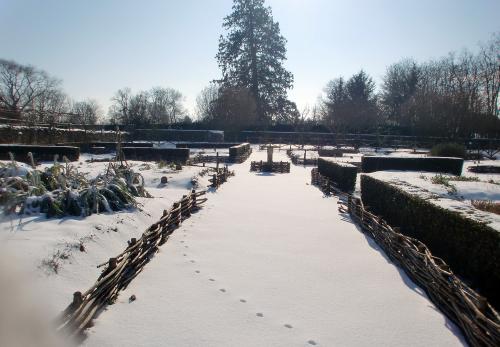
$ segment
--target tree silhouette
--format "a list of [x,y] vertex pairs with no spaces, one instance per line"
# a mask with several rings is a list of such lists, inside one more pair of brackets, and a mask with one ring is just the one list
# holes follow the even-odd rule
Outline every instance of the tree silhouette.
[[227,32],[225,36],[220,37],[218,53],[216,57],[222,72],[222,78],[221,83],[224,88],[245,88],[250,91],[255,101],[258,119],[261,124],[269,124],[271,120],[276,120],[280,114],[290,113],[289,109],[296,106],[287,100],[287,90],[292,87],[293,75],[283,67],[283,63],[286,59],[286,40],[280,33],[279,24],[273,20],[270,7],[265,7],[264,0],[235,0],[232,8],[233,12],[228,16],[224,18],[223,27]]

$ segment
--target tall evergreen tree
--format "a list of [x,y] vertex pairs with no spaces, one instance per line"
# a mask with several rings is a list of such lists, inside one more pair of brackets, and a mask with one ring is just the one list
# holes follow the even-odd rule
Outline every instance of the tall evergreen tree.
[[255,100],[256,109],[260,122],[266,123],[289,111],[290,103],[287,99],[287,90],[292,87],[293,75],[283,67],[283,63],[286,58],[286,40],[280,33],[279,24],[273,20],[271,8],[264,5],[264,0],[234,0],[233,11],[230,15],[224,18],[223,27],[227,32],[225,36],[220,37],[218,53],[216,57],[222,72],[222,78],[221,83],[223,87],[235,87],[248,89]]

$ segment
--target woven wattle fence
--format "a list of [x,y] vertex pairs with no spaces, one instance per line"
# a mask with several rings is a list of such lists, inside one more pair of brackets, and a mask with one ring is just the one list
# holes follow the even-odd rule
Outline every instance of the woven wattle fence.
[[452,272],[447,264],[441,259],[432,255],[427,246],[418,240],[402,234],[395,230],[382,219],[366,210],[360,199],[337,189],[335,183],[320,174],[316,168],[311,170],[311,183],[319,187],[325,193],[332,193],[340,197],[339,206],[339,212],[348,213],[351,217],[384,251],[392,261],[402,268],[409,277],[425,291],[432,302],[451,320],[460,328],[471,346],[488,346],[495,347],[500,346],[500,317],[493,307],[481,296],[469,287]]
[[234,172],[229,170],[227,166],[224,166],[226,167],[215,169],[216,173],[212,175],[212,178],[208,180],[211,182],[210,188],[211,187],[217,189],[219,186],[227,181],[229,177],[234,176]]
[[95,284],[85,292],[74,292],[73,301],[62,313],[58,321],[59,325],[58,330],[72,337],[79,335],[91,322],[102,309],[115,301],[121,290],[125,289],[128,285],[142,270],[158,250],[168,239],[175,229],[179,227],[182,221],[190,217],[192,212],[198,210],[207,199],[202,197],[207,191],[193,191],[179,201],[173,204],[172,209],[164,211],[162,218],[147,229],[138,240],[134,237],[128,242],[128,246],[124,251],[107,262],[97,267],[106,267]]

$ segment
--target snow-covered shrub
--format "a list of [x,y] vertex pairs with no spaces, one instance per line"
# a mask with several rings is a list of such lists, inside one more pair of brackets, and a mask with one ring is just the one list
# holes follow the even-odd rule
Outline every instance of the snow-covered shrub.
[[44,170],[32,169],[26,173],[25,177],[13,176],[8,176],[8,173],[16,172],[13,168],[15,161],[6,170],[0,170],[0,205],[3,212],[8,213],[20,212],[26,214],[46,213],[47,217],[60,217],[68,215],[79,216],[87,216],[93,213],[110,212],[117,211],[136,206],[136,197],[151,197],[144,187],[144,178],[140,174],[133,171],[130,167],[111,163],[105,174],[100,175],[90,181],[65,159],[65,165],[55,161],[53,165]]

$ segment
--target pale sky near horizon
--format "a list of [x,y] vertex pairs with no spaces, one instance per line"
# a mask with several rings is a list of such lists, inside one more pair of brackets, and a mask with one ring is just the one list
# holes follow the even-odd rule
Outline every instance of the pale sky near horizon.
[[[61,0],[0,0],[0,58],[14,60],[20,63],[34,65],[63,80],[63,89],[74,99],[96,98],[106,112],[113,94],[122,87],[129,87],[135,92],[157,86],[171,87],[183,92],[188,110],[193,111],[197,94],[214,79],[221,76],[215,57],[222,28],[223,17],[231,12],[232,0],[151,0],[147,1],[109,0],[66,1]],[[412,57],[419,61],[442,57],[452,51],[459,52],[465,48],[475,51],[480,41],[488,41],[494,32],[500,31],[500,0],[486,0],[469,1],[461,0],[401,0],[357,1],[317,0],[266,0],[266,4],[272,7],[274,20],[280,23],[281,33],[288,40],[286,68],[294,74],[295,82],[289,96],[301,109],[307,105],[313,106],[328,81],[339,76],[349,77],[362,68],[379,83],[387,66],[405,57]]]

